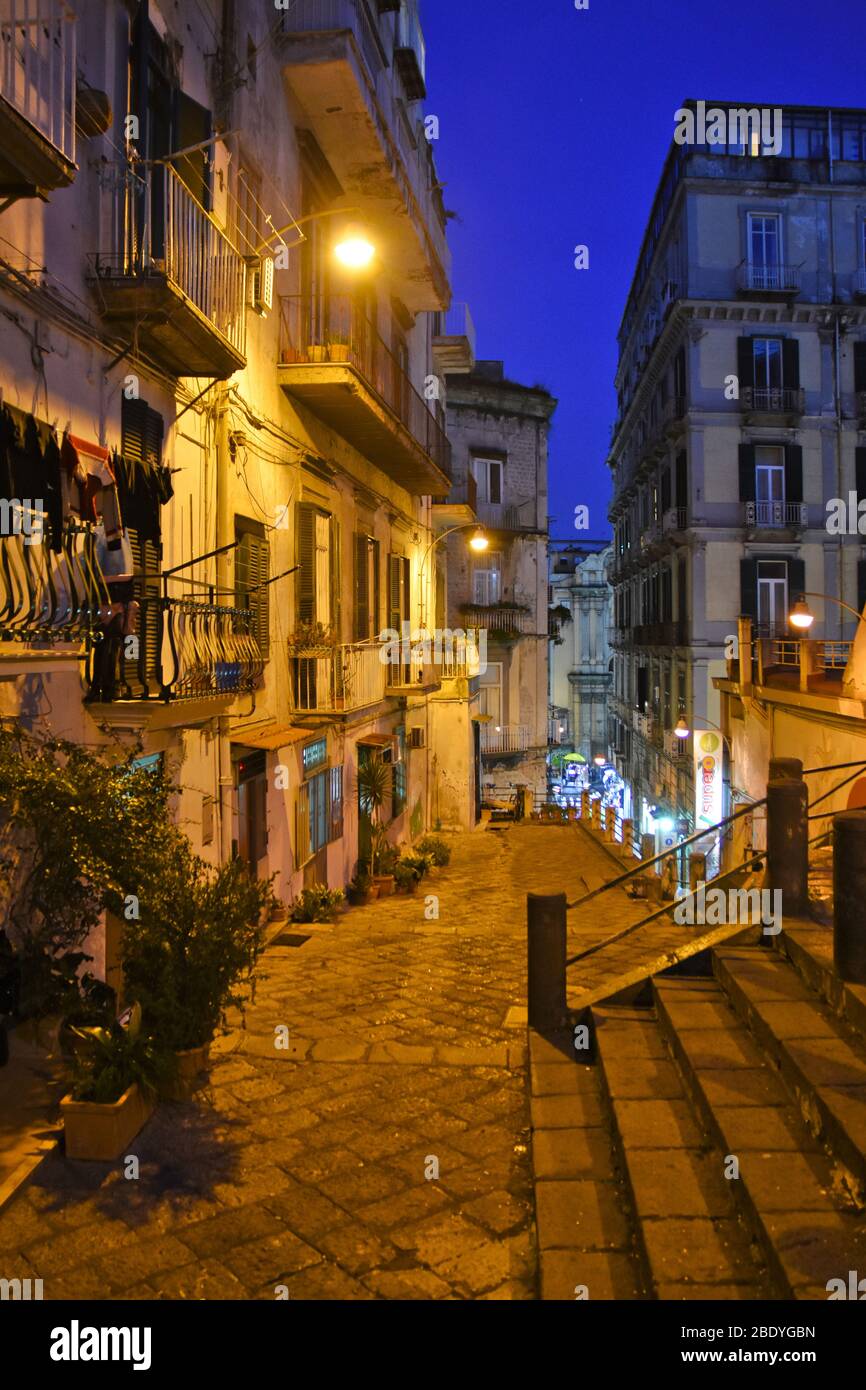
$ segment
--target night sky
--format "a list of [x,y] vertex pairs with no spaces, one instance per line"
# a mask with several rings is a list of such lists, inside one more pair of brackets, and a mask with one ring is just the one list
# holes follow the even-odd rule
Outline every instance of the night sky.
[[[440,118],[437,164],[447,207],[459,215],[450,224],[455,299],[469,301],[478,334],[478,356],[505,359],[507,374],[529,384],[542,383],[560,399],[551,441],[551,536],[574,537],[574,506],[590,505],[590,536],[607,536],[610,489],[605,460],[615,408],[616,335],[652,200],[674,129],[674,112],[687,97],[749,105],[822,104],[866,107],[866,0],[766,0],[752,7],[688,0],[591,0],[588,11],[576,11],[573,0],[421,0],[427,48],[428,112]],[[590,269],[574,269],[574,246],[589,246]]]

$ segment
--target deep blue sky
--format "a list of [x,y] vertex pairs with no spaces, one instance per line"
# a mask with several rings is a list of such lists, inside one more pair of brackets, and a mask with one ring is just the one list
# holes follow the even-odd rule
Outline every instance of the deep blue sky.
[[[609,478],[605,458],[615,407],[616,334],[654,192],[673,133],[675,111],[686,97],[777,106],[796,103],[866,106],[866,0],[767,0],[755,7],[687,0],[590,0],[589,11],[576,11],[573,0],[422,0],[422,18],[427,42],[428,112],[440,116],[440,139],[435,150],[446,203],[461,218],[451,222],[455,299],[469,301],[478,333],[478,356],[504,359],[509,376],[546,385],[559,399],[551,443],[551,535],[572,537],[574,509],[581,502],[591,506],[591,536],[608,535]],[[590,248],[590,270],[575,271],[573,247],[582,242]]]

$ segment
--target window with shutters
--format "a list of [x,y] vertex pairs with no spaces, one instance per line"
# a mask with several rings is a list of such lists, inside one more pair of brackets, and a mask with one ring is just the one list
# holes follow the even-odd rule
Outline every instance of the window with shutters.
[[501,552],[487,552],[482,559],[475,561],[473,565],[473,603],[483,607],[497,604],[502,600],[503,586],[502,580],[503,570],[503,556]]
[[[160,647],[159,626],[161,591],[160,575],[162,545],[159,529],[159,506],[154,511],[157,535],[140,534],[143,528],[132,524],[137,518],[134,513],[123,518],[133,555],[134,595],[140,606],[137,633],[138,643],[128,655],[126,647],[121,662],[122,687],[133,696],[156,696],[159,692]],[[133,473],[152,475],[161,466],[164,431],[163,417],[143,400],[123,398],[121,408],[121,452],[125,467]]]
[[303,503],[297,508],[296,563],[299,567],[296,594],[296,619],[299,626],[319,625],[331,636],[340,636],[340,531],[338,519],[312,504]]
[[364,533],[356,532],[354,539],[355,563],[355,593],[353,634],[356,641],[366,641],[378,637],[380,629],[379,555],[380,550],[378,541]]
[[235,516],[235,537],[238,543],[235,555],[235,601],[238,608],[250,610],[251,630],[265,659],[269,656],[269,546],[263,525],[253,520]]
[[344,808],[343,793],[343,770],[340,766],[325,769],[308,778],[299,789],[296,807],[296,848],[298,867],[304,867],[322,848],[342,837]]

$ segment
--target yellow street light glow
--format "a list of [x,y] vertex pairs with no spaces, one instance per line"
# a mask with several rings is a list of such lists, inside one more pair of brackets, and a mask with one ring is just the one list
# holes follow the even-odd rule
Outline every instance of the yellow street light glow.
[[489,539],[485,532],[480,527],[472,536],[469,543],[472,550],[476,552],[485,552],[489,546]]
[[346,268],[352,270],[362,270],[369,267],[376,253],[376,249],[364,228],[355,223],[345,228],[335,243],[334,252],[336,259]]
[[803,631],[808,631],[811,627],[814,621],[814,616],[804,598],[802,596],[794,605],[790,611],[789,616],[789,623],[794,627]]
[[684,718],[681,718],[676,725],[674,732],[676,737],[683,740],[687,739],[690,735],[690,730],[687,723]]
[[603,767],[606,762],[605,756],[599,754],[595,756],[594,761],[595,765],[599,767]]

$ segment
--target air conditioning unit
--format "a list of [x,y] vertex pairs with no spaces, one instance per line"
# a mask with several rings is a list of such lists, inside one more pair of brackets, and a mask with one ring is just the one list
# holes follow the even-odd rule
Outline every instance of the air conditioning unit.
[[426,732],[424,728],[418,726],[409,728],[409,747],[412,749],[421,749],[425,747],[426,741]]
[[247,272],[247,304],[260,314],[273,308],[274,278],[274,259],[269,256],[246,258]]

